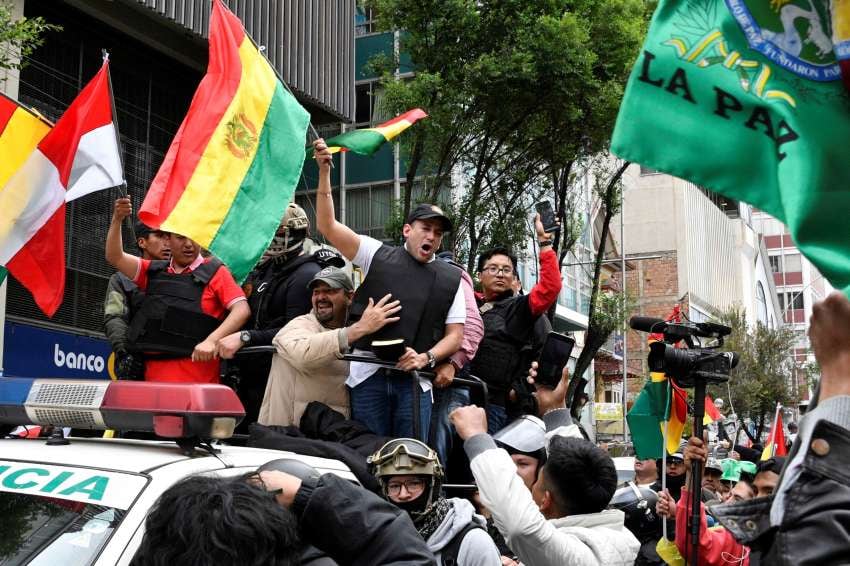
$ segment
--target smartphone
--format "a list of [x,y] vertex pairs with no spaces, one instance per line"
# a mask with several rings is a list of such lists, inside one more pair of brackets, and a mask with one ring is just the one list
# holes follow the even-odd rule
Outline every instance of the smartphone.
[[563,368],[567,365],[570,355],[575,344],[575,339],[556,332],[550,332],[547,336],[542,349],[538,362],[537,376],[534,383],[552,388],[556,387],[561,378]]
[[555,214],[551,204],[548,200],[536,203],[535,207],[540,216],[545,233],[552,233],[560,231],[560,226],[557,224]]

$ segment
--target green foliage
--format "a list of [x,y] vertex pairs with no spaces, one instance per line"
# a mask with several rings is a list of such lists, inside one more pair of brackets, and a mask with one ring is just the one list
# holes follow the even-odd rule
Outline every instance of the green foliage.
[[[773,330],[758,322],[753,328],[748,326],[744,312],[739,309],[732,309],[720,315],[719,321],[732,329],[732,334],[725,340],[724,349],[739,353],[740,359],[737,367],[732,373],[729,383],[732,405],[740,417],[748,417],[756,423],[758,437],[765,426],[772,420],[777,402],[785,406],[795,406],[798,402],[798,396],[792,385],[795,372],[793,357],[795,338],[794,332],[785,326]],[[710,393],[714,396],[727,397],[726,386],[712,386]]]
[[[456,210],[460,223],[451,243],[471,259],[482,248],[495,241],[516,248],[530,233],[524,221],[536,199],[553,198],[565,229],[564,240],[573,243],[582,226],[564,193],[572,180],[573,164],[606,149],[631,65],[635,60],[647,23],[644,0],[366,0],[375,11],[380,29],[401,29],[401,48],[411,59],[416,75],[397,81],[394,72],[399,62],[380,57],[372,61],[373,68],[382,71],[382,112],[394,115],[413,107],[422,107],[431,117],[418,123],[413,133],[402,137],[402,148],[408,158],[408,186],[420,167],[433,177],[433,193],[450,184],[453,174],[460,173],[464,186]],[[402,209],[410,207],[410,194],[406,194]],[[523,229],[506,226],[510,222]]]
[[12,19],[12,5],[7,2],[0,2],[0,69],[18,69],[26,65],[26,58],[38,47],[44,43],[44,33],[50,31],[61,31],[61,26],[49,24],[41,17]]

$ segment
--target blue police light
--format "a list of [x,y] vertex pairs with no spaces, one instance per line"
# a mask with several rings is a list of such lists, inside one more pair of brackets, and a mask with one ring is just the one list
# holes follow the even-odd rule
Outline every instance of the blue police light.
[[34,425],[97,429],[152,431],[161,436],[172,438],[229,438],[246,413],[233,389],[217,384],[168,383],[95,380],[0,378],[0,423],[19,425]]

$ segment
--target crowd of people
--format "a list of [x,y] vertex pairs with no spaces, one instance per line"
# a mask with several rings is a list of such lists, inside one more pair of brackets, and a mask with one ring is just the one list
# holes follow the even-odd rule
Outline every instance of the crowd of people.
[[[405,220],[403,245],[393,246],[355,232],[336,219],[330,183],[331,155],[322,139],[313,144],[320,175],[316,196],[317,229],[332,248],[314,243],[305,211],[291,203],[265,254],[241,288],[218,258],[206,256],[194,241],[135,223],[138,256],[124,252],[120,226],[133,213],[129,198],[117,199],[106,243],[106,258],[119,272],[111,279],[105,303],[105,323],[120,379],[227,383],[236,388],[247,410],[241,430],[251,436],[270,433],[344,445],[340,450],[362,487],[291,461],[272,462],[247,478],[189,478],[166,492],[148,517],[145,538],[133,564],[355,564],[536,565],[685,564],[697,542],[700,564],[837,564],[850,548],[850,513],[842,508],[848,488],[843,464],[850,425],[850,301],[833,295],[815,308],[810,335],[822,372],[819,404],[803,420],[788,462],[778,457],[760,463],[730,447],[729,458],[719,459],[702,438],[691,438],[665,461],[636,460],[634,481],[620,487],[611,456],[588,439],[567,410],[568,371],[554,388],[535,384],[537,358],[551,327],[547,315],[562,287],[551,235],[535,219],[540,279],[526,294],[520,288],[515,254],[501,246],[479,254],[475,279],[441,249],[443,236],[454,228],[449,217],[435,204],[417,204]],[[486,410],[471,403],[470,389],[454,386],[455,379],[474,376],[487,384]],[[444,486],[451,477],[465,477],[474,488],[448,498]],[[697,540],[690,531],[692,492],[701,490]],[[815,534],[828,537],[825,549],[787,547]],[[350,264],[356,265],[364,279],[355,289]],[[691,469],[702,469],[701,485],[694,487]]]

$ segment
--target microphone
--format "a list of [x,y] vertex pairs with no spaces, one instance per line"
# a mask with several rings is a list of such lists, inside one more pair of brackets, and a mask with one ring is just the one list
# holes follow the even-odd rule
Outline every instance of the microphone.
[[650,333],[664,333],[666,330],[669,323],[659,318],[640,316],[634,316],[630,318],[629,324],[632,329]]

